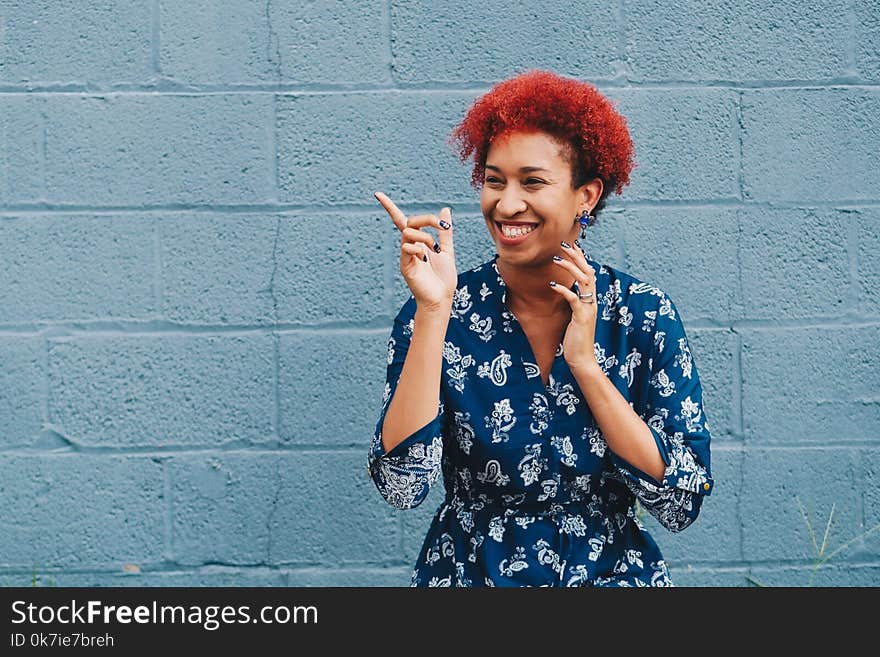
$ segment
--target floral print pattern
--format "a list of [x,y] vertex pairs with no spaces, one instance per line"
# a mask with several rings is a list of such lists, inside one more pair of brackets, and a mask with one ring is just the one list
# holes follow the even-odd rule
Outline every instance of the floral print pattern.
[[442,475],[447,495],[435,512],[412,573],[412,586],[668,586],[673,584],[659,548],[633,511],[636,500],[668,530],[681,531],[697,518],[704,497],[715,487],[710,471],[710,436],[697,369],[676,306],[662,290],[609,266],[587,261],[596,270],[598,303],[595,354],[605,374],[648,425],[666,465],[663,481],[658,481],[619,458],[608,446],[565,359],[561,342],[544,386],[528,338],[506,304],[506,287],[496,265],[496,258],[460,275],[443,348],[444,363],[437,417],[386,453],[381,444],[381,428],[400,375],[414,328],[415,301],[411,296],[396,317],[388,345],[388,365],[382,405],[368,457],[369,474],[386,502],[402,510],[417,507]]

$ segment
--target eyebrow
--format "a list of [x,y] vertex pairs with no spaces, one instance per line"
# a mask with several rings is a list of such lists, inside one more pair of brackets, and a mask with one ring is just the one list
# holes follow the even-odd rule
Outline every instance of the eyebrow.
[[[519,171],[522,173],[528,173],[540,171],[550,173],[550,170],[539,167],[525,166],[526,167],[521,167]],[[495,166],[490,164],[486,164],[484,168],[489,169],[496,171],[500,173],[501,169]]]

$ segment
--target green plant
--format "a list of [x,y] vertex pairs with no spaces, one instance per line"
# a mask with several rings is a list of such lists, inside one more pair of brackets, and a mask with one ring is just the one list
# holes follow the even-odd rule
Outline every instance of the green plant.
[[[813,550],[812,564],[808,586],[812,587],[814,585],[816,573],[831,559],[857,541],[880,529],[880,522],[840,545],[832,551],[827,552],[829,535],[833,521],[835,503],[832,504],[823,534],[821,545],[818,543],[812,522],[807,512],[799,498],[795,496],[801,514],[808,529]],[[756,586],[762,587],[767,586],[751,575],[747,575],[746,580]]]
[[53,587],[57,585],[54,577],[47,574],[41,575],[39,574],[37,565],[35,562],[32,567],[31,579],[30,586],[34,588],[43,587]]

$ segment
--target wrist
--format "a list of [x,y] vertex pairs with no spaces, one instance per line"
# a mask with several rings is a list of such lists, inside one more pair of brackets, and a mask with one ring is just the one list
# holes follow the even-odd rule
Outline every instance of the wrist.
[[569,363],[569,368],[574,376],[580,379],[590,380],[605,376],[604,372],[595,359],[591,359],[584,361]]
[[452,307],[452,297],[447,300],[436,302],[417,302],[415,316],[430,321],[435,321],[440,320],[447,321],[450,319]]

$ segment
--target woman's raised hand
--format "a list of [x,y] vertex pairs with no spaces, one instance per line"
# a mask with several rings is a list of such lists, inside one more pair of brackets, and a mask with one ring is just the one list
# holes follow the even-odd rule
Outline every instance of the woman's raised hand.
[[[444,207],[438,215],[419,215],[408,217],[384,193],[376,192],[375,196],[388,213],[401,235],[400,270],[419,307],[430,310],[441,310],[450,307],[457,284],[457,280],[450,208]],[[427,226],[438,229],[439,243],[431,234],[424,230]]]

